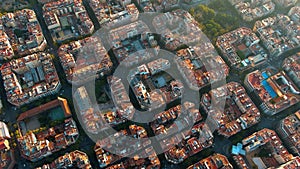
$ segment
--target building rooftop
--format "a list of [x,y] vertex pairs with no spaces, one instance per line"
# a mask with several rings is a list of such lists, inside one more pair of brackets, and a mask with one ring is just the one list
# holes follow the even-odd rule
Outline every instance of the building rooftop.
[[272,13],[275,9],[275,5],[272,0],[254,0],[250,1],[244,0],[229,0],[229,1],[236,9],[240,14],[245,21],[250,21],[263,17]]
[[[150,147],[140,153],[133,158],[128,158],[123,161],[120,163],[115,164],[108,167],[106,168],[109,169],[114,169],[133,168],[140,168],[155,169],[160,168],[160,162],[154,149],[152,148],[154,147]],[[147,157],[148,158],[143,158],[143,157]]]
[[[232,82],[220,87],[212,90],[208,93],[203,95],[201,99],[201,104],[204,108],[208,114],[208,118],[210,118],[215,123],[214,125],[218,132],[220,134],[226,137],[229,137],[260,122],[260,113],[258,109],[246,92],[242,85],[236,82]],[[223,102],[215,98],[221,98],[225,99],[224,107],[214,106],[217,105],[221,105]],[[211,101],[214,100],[214,102]]]
[[289,78],[283,70],[277,73],[272,75],[270,71],[266,70],[262,71],[257,70],[246,75],[245,84],[251,91],[255,91],[255,93],[259,96],[262,103],[260,106],[265,113],[272,115],[277,113],[299,102],[299,96],[300,90],[296,86]]
[[46,47],[47,43],[45,39],[41,28],[34,11],[29,9],[23,9],[12,13],[8,13],[4,15],[0,18],[0,51],[2,51],[0,55],[0,59],[12,59],[12,57],[16,55],[21,56],[28,55],[36,52],[43,51]]
[[[175,124],[178,129],[175,130],[177,130],[176,134],[163,140],[160,142],[163,150],[166,150],[165,154],[166,160],[174,164],[178,164],[182,162],[189,157],[196,154],[205,149],[213,145],[213,137],[212,132],[209,128],[206,123],[200,123],[193,126],[191,130],[184,130],[183,121],[177,120]],[[169,128],[169,130],[172,130],[172,128]],[[182,132],[177,132],[179,131],[184,131]]]
[[14,52],[12,47],[9,41],[9,38],[6,33],[2,30],[0,30],[0,49],[1,53],[0,54],[0,58],[1,60],[6,59],[4,60],[9,59],[10,59],[14,56]]
[[290,161],[285,164],[282,165],[277,168],[279,169],[296,169],[300,167],[300,157],[298,156],[294,158]]
[[238,155],[236,156],[241,155],[245,156],[246,154],[245,150],[243,149],[243,145],[240,143],[239,143],[235,146],[236,145],[232,145],[232,148],[231,153],[234,155]]
[[116,44],[120,41],[122,41],[135,36],[138,35],[143,34],[149,32],[150,32],[150,30],[146,24],[144,22],[140,21],[137,21],[132,23],[113,29],[109,32],[109,39],[113,46],[117,47],[118,45]]
[[285,59],[282,66],[283,68],[287,73],[289,77],[293,80],[298,87],[300,87],[300,52],[296,54],[289,57]]
[[167,133],[171,128],[175,128],[176,124],[176,122],[174,125],[175,120],[181,115],[179,114],[191,113],[193,118],[195,118],[195,122],[198,122],[203,119],[202,118],[201,114],[197,108],[193,107],[189,108],[189,110],[185,110],[181,105],[177,105],[177,106],[171,108],[167,110],[157,114],[154,117],[155,120],[154,121],[150,123],[150,125],[155,135],[164,134],[162,133]]
[[106,105],[108,104],[102,104],[104,105],[99,105],[99,109],[100,107],[102,117],[106,122],[107,123],[113,126],[115,126],[124,122],[128,120],[127,118],[123,117],[121,113],[122,113],[122,110],[117,109],[115,106],[116,105],[110,105],[107,109]]
[[23,121],[24,119],[32,117],[37,115],[41,113],[43,113],[49,110],[57,107],[61,107],[64,113],[64,116],[67,118],[72,116],[70,115],[72,115],[66,99],[58,97],[57,99],[44,104],[29,110],[22,113],[17,119],[17,121]]
[[242,142],[244,146],[247,153],[249,153],[258,149],[265,146],[270,148],[272,156],[275,157],[277,163],[282,164],[287,162],[293,159],[293,155],[289,153],[285,147],[284,148],[283,144],[278,136],[275,131],[266,128],[256,132],[249,136],[245,138]]
[[116,108],[117,113],[120,114],[120,115],[123,120],[126,119],[132,119],[135,112],[135,109],[131,102],[126,89],[120,78],[115,76],[111,76],[109,77],[108,78],[108,82],[110,87],[111,95],[113,101]]
[[155,12],[154,6],[153,5],[151,1],[149,0],[139,0],[138,2],[139,6],[143,9],[144,12]]
[[258,35],[262,41],[263,44],[267,49],[270,53],[271,56],[278,56],[287,51],[291,49],[293,49],[299,46],[300,44],[300,38],[297,34],[300,22],[293,21],[290,17],[292,14],[291,12],[289,16],[285,15],[281,15],[281,14],[273,17],[269,17],[265,19],[255,22],[254,28],[253,29]]
[[247,163],[245,158],[241,155],[234,155],[233,158],[239,169],[250,169],[249,165]]
[[221,154],[214,154],[210,156],[201,160],[198,162],[188,167],[187,169],[203,168],[216,169],[233,169],[233,167],[228,160],[227,157]]
[[[300,6],[299,5],[295,5],[297,6],[292,7],[289,12],[288,15],[292,18],[290,19],[296,22],[299,22],[300,20]],[[295,0],[285,0],[288,1],[297,1]]]
[[166,48],[171,50],[175,50],[183,45],[190,45],[193,43],[210,43],[209,39],[206,37],[200,29],[197,22],[188,12],[180,9],[174,11],[161,14],[155,17],[152,22],[155,29],[157,33],[161,35],[164,42]]
[[32,102],[42,97],[52,94],[57,93],[60,89],[61,85],[54,65],[51,58],[51,55],[47,53],[38,53],[30,55],[17,59],[16,59],[2,65],[1,70],[2,77],[4,84],[4,89],[5,89],[8,101],[9,102],[14,105],[19,106]]
[[99,141],[98,141],[95,146],[94,149],[99,165],[100,168],[103,168],[108,166],[116,162],[121,159],[122,159],[122,157],[109,152],[110,151],[106,151],[104,147],[104,150],[103,147],[104,145]]
[[60,168],[75,167],[81,169],[92,169],[89,159],[87,154],[81,151],[77,150],[70,152],[63,155],[53,161],[53,162],[49,164],[45,164],[41,167],[36,168],[36,169],[53,168]]
[[161,58],[160,58],[158,59],[157,59],[148,63],[147,64],[148,69],[149,67],[149,72],[153,75],[155,75],[157,73],[162,72],[168,69],[169,67],[170,69],[170,64],[169,60]]
[[[40,160],[49,156],[53,153],[61,150],[75,143],[77,139],[79,134],[75,121],[71,118],[64,120],[63,123],[47,129],[41,129],[37,131],[29,131],[25,134],[20,136],[18,139],[19,146],[22,157],[33,162]],[[26,122],[19,122],[19,126],[23,126],[20,124]]]
[[188,48],[177,51],[177,57],[175,57],[175,61],[179,70],[181,74],[185,79],[190,88],[197,90],[210,84],[215,82],[220,81],[226,77],[229,73],[229,69],[224,60],[213,50],[215,50],[212,44],[206,44],[202,46]]
[[[146,149],[150,147],[151,141],[143,138],[147,138],[147,132],[143,127],[135,125],[130,125],[129,127],[103,139],[97,141],[96,145],[94,148],[97,158],[100,167],[105,167],[110,165],[114,163],[123,158],[123,159],[127,159],[127,157],[139,156],[140,153],[148,153]],[[118,154],[114,154],[114,152],[118,152]],[[132,137],[135,139],[130,139],[130,137]]]
[[151,110],[158,108],[164,105],[164,103],[169,103],[179,98],[181,98],[183,90],[183,84],[179,81],[174,79],[168,74],[164,72],[170,68],[170,61],[166,59],[161,58],[141,65],[136,68],[130,70],[129,74],[127,79],[130,84],[133,91],[141,108]]
[[0,121],[0,141],[5,139],[9,139],[10,138],[10,134],[7,126],[4,122]]
[[110,30],[109,35],[109,41],[115,56],[118,62],[123,64],[126,66],[130,66],[134,64],[140,64],[141,62],[154,56],[159,48],[158,44],[153,34],[149,33],[150,31],[149,27],[145,23],[141,21],[137,21]]
[[281,121],[281,123],[285,129],[285,131],[287,135],[291,135],[298,134],[298,125],[300,125],[300,110],[296,112],[296,113],[289,116],[285,118]]
[[4,168],[3,169],[10,167],[8,166],[13,166],[15,162],[14,157],[11,152],[10,150],[9,139],[11,138],[8,127],[7,126],[4,122],[0,121],[0,158],[1,156],[0,164],[0,168]]
[[77,89],[73,95],[73,96],[77,110],[79,114],[78,113],[78,118],[81,118],[81,120],[85,126],[84,126],[87,131],[94,134],[98,134],[101,131],[105,129],[104,122],[102,118],[98,108],[95,108],[91,100],[85,87],[83,86],[82,86],[78,88]]
[[66,40],[74,38],[78,38],[81,36],[85,36],[90,34],[94,31],[94,27],[93,23],[89,17],[87,11],[83,5],[82,0],[60,0],[56,1],[52,1],[47,3],[43,5],[43,15],[44,19],[54,41],[58,42],[62,42]]
[[111,71],[113,64],[109,56],[107,51],[104,47],[100,39],[96,37],[89,37],[82,40],[76,41],[70,42],[72,43],[62,45],[58,50],[58,54],[63,68],[69,83],[77,84],[81,84],[89,80],[93,80],[99,76],[103,76]]
[[163,12],[179,6],[179,1],[177,0],[163,0],[159,1],[154,1],[152,2],[152,6],[154,7],[157,12]]
[[300,154],[300,132],[298,128],[300,125],[300,110],[298,110],[298,111],[291,115],[287,117],[280,121],[280,126],[278,129],[278,131],[280,135],[283,139],[289,146],[289,148],[293,153]]
[[257,65],[262,63],[267,59],[267,55],[265,50],[259,44],[260,40],[252,31],[251,29],[244,27],[242,27],[227,33],[217,38],[216,44],[221,50],[223,54],[230,63],[232,67],[233,66],[241,70],[256,66]]
[[89,3],[93,10],[101,26],[107,25],[109,26],[113,26],[114,24],[118,24],[124,20],[128,20],[133,18],[131,17],[136,17],[140,13],[139,12],[136,6],[132,3],[128,3],[124,1],[112,0],[104,1],[104,2],[100,0],[89,0]]

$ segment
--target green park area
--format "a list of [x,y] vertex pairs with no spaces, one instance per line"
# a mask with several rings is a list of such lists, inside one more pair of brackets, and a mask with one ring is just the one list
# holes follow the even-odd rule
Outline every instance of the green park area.
[[225,33],[233,30],[241,26],[240,23],[242,23],[240,18],[237,12],[227,1],[223,0],[213,0],[207,5],[203,5],[201,4],[197,6],[190,9],[189,11],[199,24],[199,26],[203,32],[207,35],[209,39],[211,39],[214,44],[215,42],[217,37]]

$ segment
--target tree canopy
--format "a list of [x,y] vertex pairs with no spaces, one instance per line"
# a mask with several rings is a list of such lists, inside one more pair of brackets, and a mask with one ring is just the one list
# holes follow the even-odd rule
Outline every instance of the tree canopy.
[[214,42],[215,42],[217,37],[223,34],[239,27],[239,19],[237,15],[235,15],[235,11],[230,8],[232,6],[228,6],[224,0],[213,0],[208,6],[201,4],[195,7],[191,8],[189,12],[191,13],[191,14],[199,24],[199,26],[204,33]]

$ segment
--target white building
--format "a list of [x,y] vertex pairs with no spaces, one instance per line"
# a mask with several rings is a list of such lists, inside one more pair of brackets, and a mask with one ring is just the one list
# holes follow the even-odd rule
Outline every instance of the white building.
[[3,122],[0,121],[0,140],[4,139],[8,139],[11,138],[9,132],[7,125]]

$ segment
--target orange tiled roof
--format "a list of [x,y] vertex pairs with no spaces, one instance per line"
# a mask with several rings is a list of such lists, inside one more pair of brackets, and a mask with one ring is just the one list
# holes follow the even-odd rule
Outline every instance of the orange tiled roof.
[[23,113],[18,117],[17,121],[21,121],[25,119],[36,115],[40,113],[44,112],[48,110],[56,107],[61,106],[64,111],[64,113],[65,117],[69,117],[71,116],[71,112],[66,100],[67,99],[59,98],[58,96],[58,99],[51,101],[47,103],[34,108],[27,111]]

